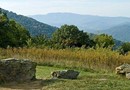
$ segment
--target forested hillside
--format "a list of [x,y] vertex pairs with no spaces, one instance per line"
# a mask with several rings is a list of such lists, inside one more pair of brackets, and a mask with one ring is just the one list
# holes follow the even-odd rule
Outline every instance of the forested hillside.
[[44,34],[48,36],[51,36],[52,34],[57,28],[46,24],[40,22],[36,20],[22,15],[18,15],[15,13],[2,9],[3,12],[7,13],[7,17],[8,15],[9,19],[13,19],[22,25],[29,31],[31,35],[35,35]]

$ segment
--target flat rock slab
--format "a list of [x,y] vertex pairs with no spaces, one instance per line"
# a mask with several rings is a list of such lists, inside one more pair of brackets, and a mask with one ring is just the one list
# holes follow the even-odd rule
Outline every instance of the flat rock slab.
[[77,78],[79,74],[79,72],[78,71],[70,70],[64,70],[62,71],[55,71],[51,73],[53,74],[50,74],[54,77],[52,78],[57,78],[70,79],[77,79]]
[[36,71],[36,65],[37,65],[36,63],[29,60],[23,60],[11,58],[8,59],[0,60],[0,82],[12,82],[14,81],[19,82],[23,82],[27,81],[34,80],[36,79],[35,75]]

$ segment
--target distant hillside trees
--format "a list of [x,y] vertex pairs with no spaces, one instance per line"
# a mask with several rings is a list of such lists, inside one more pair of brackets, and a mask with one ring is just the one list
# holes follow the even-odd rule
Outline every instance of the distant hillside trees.
[[29,32],[22,26],[14,21],[15,20],[9,20],[6,14],[4,12],[3,14],[1,10],[0,12],[0,47],[6,48],[8,46],[14,47],[18,47],[21,46],[19,47],[26,45],[26,41],[30,36]]
[[83,32],[84,31],[78,31],[80,30],[76,27],[78,26],[70,25],[64,25],[62,26],[58,29],[58,30],[53,33],[52,40],[54,44],[61,45],[63,47],[81,47],[82,45],[89,46],[91,40],[89,38],[88,34]]

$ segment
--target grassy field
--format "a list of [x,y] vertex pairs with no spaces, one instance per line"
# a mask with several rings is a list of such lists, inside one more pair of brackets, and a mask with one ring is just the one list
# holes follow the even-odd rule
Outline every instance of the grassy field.
[[[130,90],[130,81],[128,80],[124,77],[119,76],[114,73],[116,67],[124,63],[130,63],[130,52],[129,54],[125,56],[121,55],[116,51],[112,51],[109,49],[104,48],[92,49],[94,48],[86,49],[79,48],[65,49],[47,49],[29,48],[10,48],[6,49],[0,49],[0,59],[5,58],[12,58],[25,59],[29,59],[33,61],[38,63],[36,76],[38,80],[33,82],[27,82],[22,84],[18,84],[14,82],[6,84],[1,86],[0,90],[8,90],[12,89],[19,90],[17,89],[26,90]],[[74,69],[79,71],[80,73],[78,79],[74,80],[70,80],[62,79],[52,80],[51,77],[50,73],[53,71],[58,70],[63,70],[65,69]]]
[[[74,80],[67,80],[63,79],[55,80],[49,80],[50,76],[50,74],[52,71],[59,70],[64,70],[64,68],[58,68],[43,66],[45,67],[41,66],[38,66],[37,69],[37,78],[41,78],[45,79],[43,80],[48,79],[48,81],[44,87],[43,85],[43,89],[50,90],[130,90],[130,81],[128,80],[124,77],[119,76],[114,73],[105,73],[89,72],[81,71],[80,69],[79,73],[80,72],[79,78],[78,76],[78,79]],[[44,85],[44,81],[43,84]]]
[[63,70],[67,68],[59,68],[44,66],[37,66],[37,70],[36,77],[40,80],[35,81],[31,83],[18,84],[14,83],[8,84],[1,86],[0,90],[8,90],[13,89],[18,90],[16,89],[27,90],[58,90],[130,90],[130,81],[124,77],[119,76],[114,73],[105,73],[89,72],[82,71],[77,70],[80,72],[80,76],[79,74],[78,79],[73,80],[61,79],[55,79],[57,80],[51,79],[50,73],[53,71],[58,70]]
[[115,66],[116,67],[124,63],[130,63],[130,54],[129,52],[127,56],[120,55],[117,51],[112,51],[111,49],[103,48],[99,48],[95,49],[91,48],[87,49],[78,48],[64,49],[51,49],[43,48],[45,49],[33,48],[10,48],[6,49],[0,49],[0,58],[12,58],[25,59],[29,59],[33,61],[38,63],[40,65],[52,66],[57,67],[61,67],[76,68],[81,70],[81,69],[86,71],[87,70],[93,70],[107,72],[111,72],[115,70]]

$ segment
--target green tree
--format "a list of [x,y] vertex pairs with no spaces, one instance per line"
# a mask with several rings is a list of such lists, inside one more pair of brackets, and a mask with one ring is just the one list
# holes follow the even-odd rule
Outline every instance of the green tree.
[[16,46],[22,46],[26,45],[26,41],[27,41],[29,37],[30,39],[30,34],[29,33],[24,27],[17,23],[13,20],[10,20],[9,25],[9,27],[12,34],[13,32],[13,35],[16,40],[15,44],[16,42]]
[[1,13],[0,16],[0,47],[6,48],[7,46],[16,47],[20,47],[26,45],[26,41],[29,37],[30,39],[30,35],[28,31],[23,27],[19,24],[17,23],[13,20],[9,20],[6,14],[5,13]]
[[127,53],[129,50],[130,52],[130,42],[125,42],[127,43],[123,43],[119,49],[120,54],[124,54],[123,55]]
[[106,34],[102,34],[100,35],[96,35],[94,38],[94,42],[100,47],[106,48],[111,47],[115,46],[114,45],[114,41],[113,37]]
[[65,46],[69,47],[73,47],[73,46],[77,47],[81,47],[83,45],[89,46],[90,39],[89,38],[88,34],[83,32],[84,31],[79,31],[79,30],[76,26],[72,25],[62,25],[64,26],[60,26],[62,27],[60,28],[55,32],[54,33],[52,37],[52,42],[53,40],[54,44],[62,45],[60,46],[67,47]]
[[2,13],[1,9],[0,12],[0,27],[5,26],[8,24],[9,20],[7,17],[6,13]]

